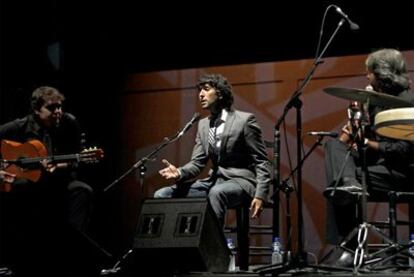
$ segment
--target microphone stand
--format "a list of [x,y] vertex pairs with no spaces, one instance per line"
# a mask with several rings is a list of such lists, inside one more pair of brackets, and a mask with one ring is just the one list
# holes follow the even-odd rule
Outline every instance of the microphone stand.
[[294,268],[304,268],[309,265],[307,263],[307,253],[304,253],[303,246],[303,218],[302,195],[302,165],[300,162],[302,159],[301,145],[302,129],[302,123],[301,112],[302,102],[299,98],[303,90],[311,79],[318,65],[323,63],[322,58],[328,47],[344,22],[346,20],[342,18],[321,52],[316,58],[311,69],[310,69],[297,90],[292,95],[284,109],[282,116],[280,117],[275,125],[274,138],[274,172],[273,189],[276,193],[273,203],[273,213],[274,217],[273,222],[274,236],[279,236],[279,201],[278,188],[280,185],[280,126],[284,121],[287,114],[293,106],[296,110],[297,160],[298,161],[297,172],[297,187],[298,217],[297,221],[298,231],[298,235],[297,239],[298,243],[298,247],[296,255],[293,255],[291,260],[289,260],[280,264],[270,265],[277,268],[267,269],[270,267],[268,266],[257,268],[254,271],[264,274],[275,271],[280,272],[287,271]]
[[[104,189],[104,193],[113,187],[121,181],[134,170],[139,169],[140,171],[140,180],[141,192],[143,192],[143,181],[145,174],[146,169],[145,164],[149,161],[153,159],[159,151],[169,144],[179,139],[184,133],[184,131],[179,131],[174,136],[170,137],[165,137],[163,142],[157,146],[154,150],[144,157],[138,161],[123,174]],[[117,261],[113,267],[109,269],[102,269],[100,275],[100,276],[116,274],[120,270],[122,269],[121,264],[123,262],[133,253],[133,249],[128,249],[128,251],[123,254],[121,258]]]
[[282,182],[288,182],[289,180],[298,169],[302,166],[304,162],[310,155],[314,150],[316,147],[321,145],[321,141],[323,140],[324,136],[319,136],[321,135],[317,136],[317,140],[316,141],[313,145],[304,156],[300,162],[290,173]]
[[[104,189],[104,193],[110,189],[121,181],[128,175],[133,171],[137,169],[140,169],[140,183],[142,187],[143,182],[143,178],[146,170],[145,163],[153,159],[159,151],[169,144],[179,139],[182,135],[178,131],[174,136],[170,137],[165,137],[163,142],[160,144],[151,152],[146,156],[145,156],[138,161],[124,173],[123,174]],[[143,188],[141,188],[141,191],[143,191]]]
[[[104,192],[108,191],[112,187],[118,183],[134,170],[138,168],[140,169],[140,183],[142,188],[143,180],[145,173],[146,169],[145,165],[147,161],[152,159],[159,151],[167,145],[177,140],[184,135],[185,132],[188,131],[195,122],[200,119],[200,113],[195,113],[190,121],[186,124],[182,130],[176,133],[173,137],[169,138],[168,137],[164,138],[164,142],[156,147],[153,151],[146,156],[141,159],[137,162],[129,169],[117,179],[104,189]],[[143,188],[140,189],[143,191]]]
[[317,140],[304,156],[299,164],[290,172],[289,176],[284,179],[281,183],[277,191],[270,197],[274,199],[279,190],[284,192],[285,193],[286,203],[286,209],[287,213],[286,218],[286,227],[288,236],[286,248],[287,252],[287,260],[291,259],[290,258],[290,254],[292,250],[292,243],[290,233],[291,235],[291,231],[290,200],[290,193],[295,189],[289,184],[289,180],[294,174],[303,164],[304,162],[316,148],[316,147],[321,145],[321,141],[323,140],[324,136],[319,136],[318,135]]

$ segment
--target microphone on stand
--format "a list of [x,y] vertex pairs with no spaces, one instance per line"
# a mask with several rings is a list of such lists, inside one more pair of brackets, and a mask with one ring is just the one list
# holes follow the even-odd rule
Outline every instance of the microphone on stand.
[[200,119],[200,115],[199,113],[195,113],[191,119],[178,134],[177,137],[178,138],[179,138],[184,135],[184,133],[188,131],[192,126],[192,125]]
[[350,26],[350,29],[355,31],[360,29],[359,25],[352,21],[348,16],[348,15],[343,12],[339,6],[334,5],[336,12],[340,14],[343,18],[347,20]]
[[338,137],[338,133],[336,132],[317,131],[310,131],[312,132],[307,132],[307,135],[316,136],[327,136],[335,138]]

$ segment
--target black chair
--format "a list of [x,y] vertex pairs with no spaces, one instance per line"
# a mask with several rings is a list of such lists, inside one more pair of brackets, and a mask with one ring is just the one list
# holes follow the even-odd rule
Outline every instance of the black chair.
[[[397,229],[399,225],[404,225],[409,227],[409,234],[412,234],[414,231],[414,191],[389,191],[386,199],[375,200],[377,199],[367,200],[370,202],[388,202],[388,220],[385,222],[372,222],[381,228],[387,228],[389,237],[392,241],[397,242],[399,238],[397,236]],[[397,207],[400,204],[408,204],[408,220],[398,220]],[[414,189],[414,169],[414,165],[409,165],[413,172],[412,176],[408,177],[407,186],[413,186],[413,188],[408,189]]]
[[[251,235],[272,235],[273,233],[271,225],[254,225],[250,224],[250,218],[249,211],[250,203],[234,207],[236,214],[236,226],[226,226],[224,230],[228,233],[236,233],[237,239],[237,257],[239,269],[245,271],[249,270],[250,260],[250,256],[271,256],[271,246],[256,246],[250,245],[250,239],[249,239]],[[272,203],[265,203],[265,209],[273,209]],[[267,254],[263,254],[264,251]]]
[[[408,237],[404,239],[398,238],[398,226],[408,226],[410,235],[414,233],[414,191],[410,192],[400,191],[390,191],[386,194],[372,195],[367,199],[367,203],[386,203],[388,207],[388,218],[384,221],[380,221],[368,220],[367,224],[374,227],[372,230],[376,237],[382,239],[382,243],[379,244],[367,243],[369,255],[367,255],[368,260],[364,261],[368,264],[372,263],[373,266],[380,265],[385,265],[386,262],[390,260],[395,264],[397,255],[402,254],[408,256],[403,252],[408,249],[411,244],[407,243]],[[348,248],[347,244],[352,238],[356,238],[358,229],[354,229],[339,245],[340,249],[353,253],[353,249]],[[402,204],[408,205],[408,220],[400,220],[398,213],[398,205]],[[360,223],[364,223],[362,217],[363,204],[359,196],[355,200],[358,204],[358,209],[357,213]],[[407,184],[413,186],[414,190],[414,179],[410,175],[408,178]],[[334,249],[332,249],[322,260],[326,259],[333,253]],[[413,175],[414,173],[414,166],[410,166],[413,168]]]
[[[406,243],[409,237],[402,239],[398,237],[398,226],[408,226],[409,234],[414,234],[414,191],[389,191],[387,197],[384,199],[369,199],[368,202],[386,202],[388,205],[388,219],[384,222],[369,222],[373,225],[379,228],[388,230],[388,236],[385,240],[385,245],[378,245],[381,247],[387,247],[384,249],[393,249],[393,254],[389,257],[384,259],[384,261],[391,260],[395,265],[396,261],[396,256],[401,253],[405,255],[403,252],[409,248],[410,244]],[[401,220],[398,216],[398,205],[403,204],[408,205],[408,220]],[[407,178],[407,186],[414,186],[414,165],[410,165],[413,174]],[[379,253],[385,250],[379,250],[378,253]],[[413,189],[412,187],[407,189]]]
[[237,237],[238,251],[237,251],[239,266],[240,270],[244,270],[247,271],[249,266],[249,252],[250,254],[249,245],[249,231],[250,227],[249,210],[249,205],[242,205],[236,208],[237,232]]
[[225,226],[225,233],[236,233],[237,239],[237,258],[239,269],[242,270],[247,271],[249,266],[249,230],[250,226],[249,211],[249,204],[245,204],[232,208],[236,214],[236,226]]
[[[397,229],[398,225],[409,225],[409,234],[412,234],[414,231],[414,192],[409,192],[389,191],[389,203],[388,201],[389,208],[389,236],[391,240],[396,241],[398,240],[397,235]],[[408,204],[408,221],[402,221],[398,219],[397,210],[397,204],[403,204]]]

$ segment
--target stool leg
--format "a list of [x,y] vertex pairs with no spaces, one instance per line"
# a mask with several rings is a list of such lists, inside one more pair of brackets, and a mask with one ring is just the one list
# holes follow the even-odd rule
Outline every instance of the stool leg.
[[249,208],[246,206],[242,206],[237,208],[236,212],[237,220],[237,232],[238,252],[238,256],[239,266],[240,270],[248,271],[249,262]]
[[397,237],[396,238],[397,228],[397,224],[396,205],[396,199],[397,197],[395,192],[390,192],[389,195],[389,236],[392,241],[396,241]]
[[413,234],[414,232],[414,204],[411,202],[409,202],[408,205],[408,209],[409,225],[409,234]]

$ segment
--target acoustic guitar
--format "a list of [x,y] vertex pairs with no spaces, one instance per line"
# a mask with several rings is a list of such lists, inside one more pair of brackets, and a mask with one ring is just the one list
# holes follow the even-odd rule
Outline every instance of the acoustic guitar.
[[[33,140],[23,143],[7,140],[2,140],[1,145],[1,152],[3,159],[0,163],[0,169],[12,174],[16,175],[16,177],[27,179],[36,183],[40,178],[44,168],[43,164],[71,163],[76,162],[90,163],[97,162],[103,158],[104,154],[102,149],[90,148],[76,154],[59,155],[53,156],[48,156],[47,150],[43,143],[38,140]],[[4,182],[0,187],[0,191],[4,191],[7,192],[11,190],[11,184]]]

